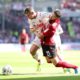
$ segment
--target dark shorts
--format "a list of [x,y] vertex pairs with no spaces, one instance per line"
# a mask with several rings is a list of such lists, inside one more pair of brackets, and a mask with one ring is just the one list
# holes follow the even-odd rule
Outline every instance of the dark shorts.
[[43,56],[46,56],[50,58],[54,58],[56,55],[56,49],[55,45],[41,45],[43,53]]

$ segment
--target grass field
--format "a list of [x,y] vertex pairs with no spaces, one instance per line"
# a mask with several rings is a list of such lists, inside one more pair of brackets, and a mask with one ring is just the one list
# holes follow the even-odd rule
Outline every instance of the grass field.
[[[76,75],[74,73],[72,69],[71,72],[73,73],[69,74],[64,74],[62,69],[60,68],[55,68],[52,64],[48,64],[46,63],[44,58],[42,57],[41,57],[43,60],[43,62],[41,66],[41,70],[40,72],[36,71],[37,63],[31,56],[29,53],[29,50],[27,50],[26,53],[22,53],[21,51],[17,51],[3,52],[5,51],[1,52],[0,53],[0,80],[80,80],[80,74]],[[77,65],[80,66],[80,51],[64,51],[62,54],[65,60],[67,60],[67,61]],[[7,64],[8,64],[12,66],[13,70],[13,74],[11,75],[5,75],[7,76],[2,75],[2,67]],[[41,53],[41,51],[38,52]]]

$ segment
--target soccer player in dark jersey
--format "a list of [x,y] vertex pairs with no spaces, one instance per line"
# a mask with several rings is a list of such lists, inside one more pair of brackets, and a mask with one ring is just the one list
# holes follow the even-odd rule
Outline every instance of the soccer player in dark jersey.
[[[25,16],[27,16],[28,19],[30,24],[30,31],[34,33],[37,31],[35,30],[39,31],[42,30],[38,28],[41,28],[44,24],[45,25],[47,25],[48,20],[50,16],[52,13],[48,13],[42,12],[43,13],[39,12],[35,12],[34,9],[30,8],[26,8],[24,12]],[[30,52],[34,59],[38,62],[38,67],[37,69],[38,71],[41,63],[41,61],[38,56],[37,51],[40,47],[41,46],[40,39],[36,36],[34,40],[33,39],[33,43],[30,49]],[[52,62],[47,58],[46,59],[48,63],[50,63]],[[58,55],[57,55],[60,60],[61,60],[60,56]],[[53,22],[53,20],[50,21]],[[42,22],[43,24],[42,26]],[[37,28],[36,29],[36,27],[37,27]]]
[[35,33],[37,37],[38,36],[41,40],[41,46],[43,51],[43,55],[44,55],[46,59],[50,60],[55,66],[56,67],[69,68],[75,69],[74,70],[75,74],[79,73],[78,72],[78,66],[73,65],[68,63],[64,61],[62,61],[57,58],[56,49],[54,38],[53,38],[57,28],[60,23],[60,16],[61,16],[59,11],[54,11],[51,17],[48,25],[47,24],[48,27],[41,32],[37,32]]
[[26,34],[26,30],[27,29],[23,28],[19,38],[19,41],[21,45],[21,49],[24,53],[26,50],[26,46],[25,48],[26,43],[30,42],[29,41],[29,37],[27,33]]

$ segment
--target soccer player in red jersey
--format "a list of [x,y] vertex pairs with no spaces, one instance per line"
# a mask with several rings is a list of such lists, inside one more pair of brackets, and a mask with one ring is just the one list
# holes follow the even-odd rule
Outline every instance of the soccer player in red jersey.
[[[60,25],[60,16],[61,16],[59,11],[54,11],[51,17],[48,25],[47,24],[48,27],[41,32],[37,32],[35,33],[37,37],[38,36],[41,40],[41,45],[43,52],[43,56],[44,54],[45,58],[50,60],[55,66],[56,67],[69,68],[75,69],[74,70],[75,74],[79,73],[78,72],[78,66],[73,65],[61,60],[60,61],[58,57],[57,59],[56,48],[54,39],[54,35],[56,31],[56,28],[57,30],[59,23]],[[51,21],[52,19],[52,23]]]
[[[25,17],[26,15],[29,20],[30,26],[30,31],[34,33],[37,31],[40,31],[41,29],[42,26],[43,28],[44,24],[47,25],[48,20],[51,14],[52,13],[41,12],[43,13],[39,12],[35,12],[32,8],[26,8],[24,13],[25,15]],[[40,47],[41,46],[40,39],[36,36],[34,40],[33,39],[33,43],[30,49],[30,52],[34,59],[37,60],[39,67],[40,65],[40,60],[38,56],[37,51]],[[52,62],[47,58],[46,58],[48,63]],[[58,55],[57,55],[60,60],[61,60],[60,56]],[[43,24],[42,25],[42,23],[43,23]],[[60,41],[59,40],[59,42],[60,42]],[[38,67],[38,69],[39,69],[39,68]]]
[[19,41],[21,45],[21,49],[24,53],[26,50],[26,46],[25,48],[26,43],[30,42],[29,41],[29,37],[27,33],[26,34],[26,30],[27,29],[23,28],[19,38]]

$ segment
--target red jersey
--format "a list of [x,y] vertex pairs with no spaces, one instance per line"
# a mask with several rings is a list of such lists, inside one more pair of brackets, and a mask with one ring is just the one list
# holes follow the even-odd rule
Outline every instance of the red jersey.
[[54,40],[53,36],[54,38],[54,33],[55,33],[57,28],[60,23],[60,20],[58,19],[56,19],[54,23],[50,24],[50,23],[46,26],[49,26],[41,33],[44,35],[44,39],[41,39],[41,44],[49,45],[53,45],[55,43]]
[[24,33],[21,33],[20,36],[20,43],[22,44],[26,44],[24,43],[28,42],[28,34]]

